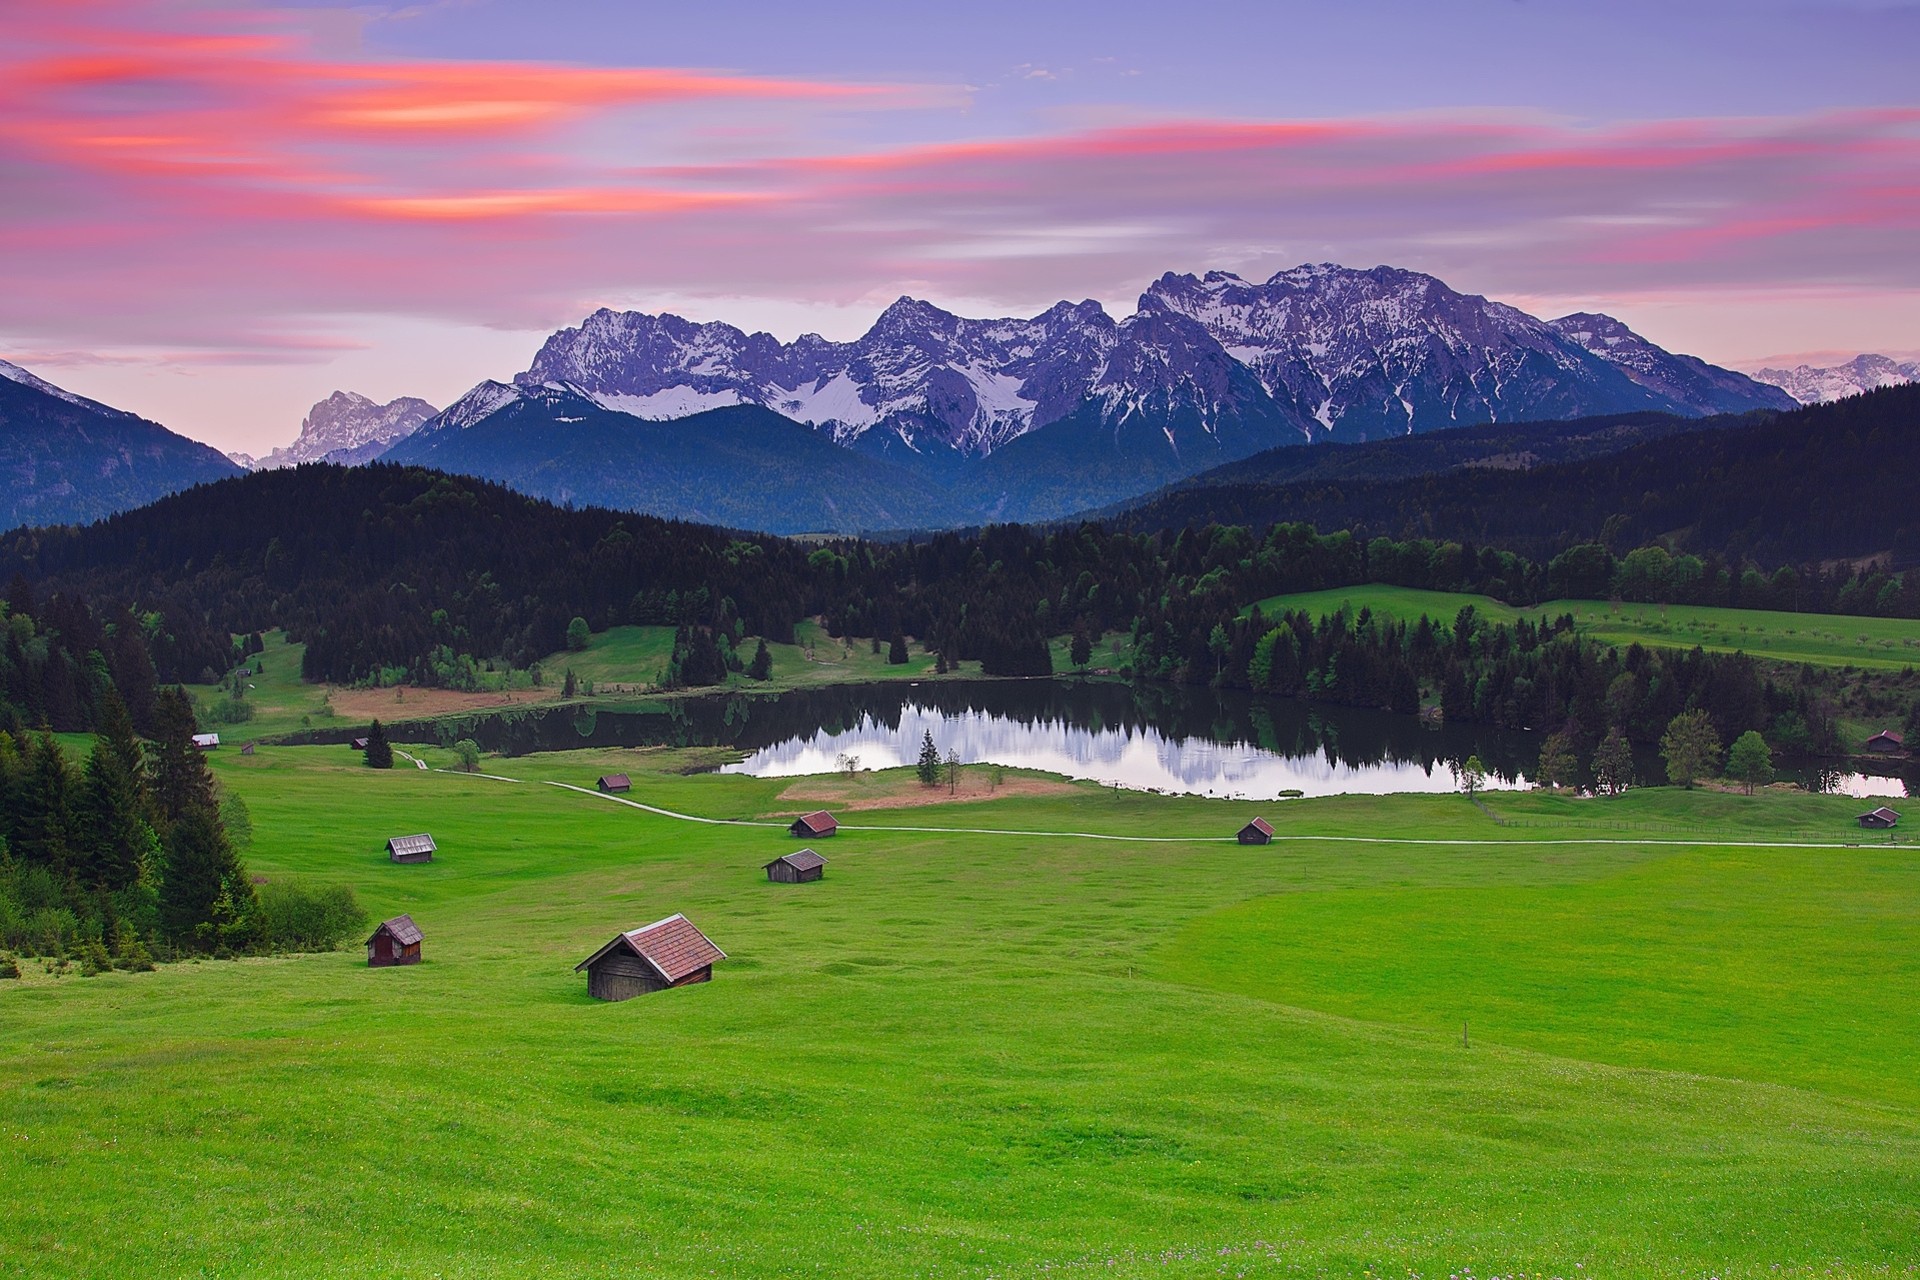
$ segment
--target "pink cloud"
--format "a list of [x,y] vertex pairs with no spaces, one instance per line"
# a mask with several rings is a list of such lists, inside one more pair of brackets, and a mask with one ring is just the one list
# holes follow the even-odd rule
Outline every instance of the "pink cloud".
[[1920,291],[1920,109],[1898,108],[1761,119],[1693,119],[1587,128],[1521,114],[1300,120],[1176,120],[1066,133],[857,150],[826,142],[800,155],[785,141],[814,122],[948,106],[956,90],[751,77],[673,68],[579,68],[540,64],[327,57],[270,18],[214,9],[184,13],[123,0],[77,7],[3,6],[12,37],[0,56],[0,236],[10,252],[0,331],[59,345],[276,352],[313,317],[376,313],[521,327],[556,324],[603,300],[666,293],[842,303],[907,290],[1024,308],[1065,296],[1125,297],[1162,270],[1223,266],[1256,275],[1303,260],[1401,263],[1500,296],[1683,296],[1692,289]]

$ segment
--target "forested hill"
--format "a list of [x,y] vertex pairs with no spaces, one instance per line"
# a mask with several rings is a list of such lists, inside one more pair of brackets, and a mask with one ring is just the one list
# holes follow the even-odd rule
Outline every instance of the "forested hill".
[[1256,526],[1294,520],[1371,535],[1436,537],[1498,545],[1542,560],[1575,543],[1598,540],[1623,549],[1669,538],[1678,548],[1771,564],[1851,559],[1892,552],[1898,565],[1920,564],[1920,523],[1914,515],[1913,477],[1920,474],[1920,385],[1904,385],[1770,417],[1733,430],[1709,429],[1668,436],[1606,455],[1533,467],[1474,465],[1408,478],[1375,479],[1364,474],[1242,480],[1174,490],[1114,517],[1123,527],[1150,530],[1220,523]]

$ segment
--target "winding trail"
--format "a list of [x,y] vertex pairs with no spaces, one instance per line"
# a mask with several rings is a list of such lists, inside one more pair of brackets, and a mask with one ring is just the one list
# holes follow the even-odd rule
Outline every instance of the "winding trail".
[[[1685,848],[1812,849],[1833,850],[1884,846],[1854,842],[1778,841],[1671,838],[1567,837],[1499,839],[1361,836],[1278,832],[1273,840],[1343,844],[1449,847],[1480,845],[1507,847],[1627,846]],[[840,824],[843,831],[918,834],[1003,836],[1094,840],[1125,843],[1174,844],[1238,843],[1235,836],[1152,836],[1074,831],[898,825]],[[717,818],[687,814],[556,780],[544,784],[675,820],[705,825],[785,829],[787,822]],[[437,769],[441,772],[515,783],[525,780],[496,775]]]

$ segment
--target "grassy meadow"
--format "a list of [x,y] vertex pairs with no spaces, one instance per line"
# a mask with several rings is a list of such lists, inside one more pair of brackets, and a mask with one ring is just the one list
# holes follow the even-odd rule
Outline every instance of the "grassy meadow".
[[1624,603],[1584,600],[1556,600],[1522,610],[1484,596],[1377,585],[1368,585],[1272,597],[1257,603],[1266,616],[1298,608],[1316,617],[1332,613],[1348,602],[1356,612],[1364,606],[1380,616],[1412,621],[1423,615],[1449,624],[1462,606],[1471,604],[1482,618],[1496,622],[1573,614],[1577,632],[1604,643],[1746,653],[1755,657],[1825,666],[1847,666],[1896,670],[1920,663],[1920,621],[1913,620],[1693,606]]
[[[632,772],[635,800],[681,813],[768,822],[803,808],[807,780],[681,775],[691,758],[669,750],[608,750],[484,762],[497,779],[415,770],[367,771],[341,748],[266,748],[213,761],[254,814],[253,871],[350,883],[376,918],[408,910],[427,934],[423,965],[370,971],[357,948],[333,954],[193,963],[85,979],[42,972],[0,985],[0,1274],[31,1276],[1232,1275],[1825,1276],[1914,1274],[1920,1242],[1920,852],[1861,839],[1841,798],[1639,791],[1608,802],[1519,794],[1492,798],[1502,825],[1460,797],[1342,798],[1261,806],[1053,784],[1033,794],[845,812],[823,883],[770,886],[759,866],[795,844],[778,826],[697,825],[547,784]],[[594,1003],[571,967],[615,932],[683,910],[729,954],[712,983],[615,1004]],[[382,840],[424,829],[441,842],[432,865],[388,865]],[[1244,848],[1225,838],[1257,810],[1281,828],[1275,846]],[[971,833],[965,828],[1174,837],[1159,843]],[[1734,847],[1803,839],[1825,847]]]

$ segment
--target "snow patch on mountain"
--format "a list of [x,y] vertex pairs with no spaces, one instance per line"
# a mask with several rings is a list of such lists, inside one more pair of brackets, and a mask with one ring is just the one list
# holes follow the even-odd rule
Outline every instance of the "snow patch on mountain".
[[1797,406],[1793,398],[1778,389],[1731,370],[1716,367],[1696,357],[1671,353],[1653,344],[1611,316],[1595,313],[1577,313],[1549,322],[1549,327],[1570,341],[1621,369],[1639,385],[1682,406],[1687,412],[1702,415],[1745,411],[1753,408],[1790,409]]
[[0,359],[0,376],[77,406],[83,407],[95,412],[128,417],[136,416],[75,394],[47,381],[19,366]]

